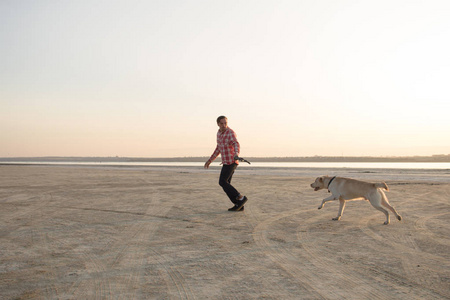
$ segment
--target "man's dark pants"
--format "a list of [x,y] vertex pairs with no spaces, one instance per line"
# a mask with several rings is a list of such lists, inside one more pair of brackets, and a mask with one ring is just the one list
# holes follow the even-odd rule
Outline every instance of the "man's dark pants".
[[236,199],[238,197],[240,193],[230,184],[231,182],[232,177],[238,165],[234,163],[230,165],[223,165],[221,171],[219,180],[219,184],[227,195],[231,201],[232,203],[237,204],[240,202]]

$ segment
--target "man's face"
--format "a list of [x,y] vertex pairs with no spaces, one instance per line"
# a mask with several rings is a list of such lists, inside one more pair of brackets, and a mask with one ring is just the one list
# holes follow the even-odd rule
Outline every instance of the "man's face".
[[218,124],[219,128],[219,129],[221,132],[225,132],[226,131],[228,126],[227,125],[227,119],[225,118],[223,119],[221,119]]

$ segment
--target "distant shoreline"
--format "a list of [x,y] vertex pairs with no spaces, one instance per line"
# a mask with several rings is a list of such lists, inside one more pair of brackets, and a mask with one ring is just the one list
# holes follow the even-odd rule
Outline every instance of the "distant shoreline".
[[[450,162],[450,154],[448,155],[416,156],[403,156],[381,157],[366,157],[324,156],[298,157],[244,157],[251,162],[425,162],[432,163],[430,162],[443,163]],[[140,157],[69,157],[47,156],[45,157],[0,157],[0,162],[106,162],[104,163],[111,162],[205,162],[209,157],[166,157],[164,158]]]

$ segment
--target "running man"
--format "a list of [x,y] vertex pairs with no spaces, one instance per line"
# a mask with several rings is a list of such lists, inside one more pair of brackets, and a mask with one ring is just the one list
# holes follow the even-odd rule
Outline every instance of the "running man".
[[240,145],[237,139],[236,133],[232,129],[228,127],[228,119],[224,116],[217,117],[217,124],[219,127],[217,134],[217,145],[215,150],[204,166],[204,168],[208,169],[212,161],[216,159],[219,154],[221,155],[223,165],[221,171],[219,179],[219,184],[227,195],[234,206],[228,209],[230,211],[244,211],[244,204],[248,201],[247,197],[240,194],[231,184],[232,177],[239,163],[238,159],[240,151]]

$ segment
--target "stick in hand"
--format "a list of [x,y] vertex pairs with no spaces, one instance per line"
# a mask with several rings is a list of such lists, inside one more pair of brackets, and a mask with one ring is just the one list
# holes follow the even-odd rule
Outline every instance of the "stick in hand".
[[249,164],[252,164],[250,162],[245,159],[241,157],[235,156],[234,159],[237,160],[242,161],[240,162],[245,162]]

